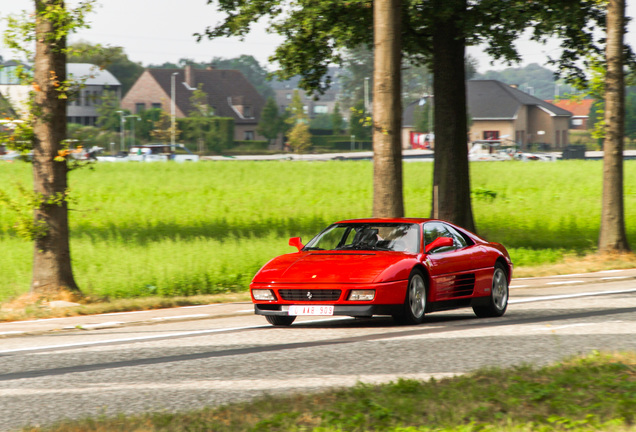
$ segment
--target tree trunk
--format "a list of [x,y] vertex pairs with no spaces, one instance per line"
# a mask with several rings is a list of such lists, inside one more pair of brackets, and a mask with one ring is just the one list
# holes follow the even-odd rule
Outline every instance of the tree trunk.
[[68,210],[65,195],[67,191],[67,165],[65,161],[59,162],[54,160],[61,148],[61,143],[66,137],[66,99],[61,97],[64,93],[60,91],[60,86],[64,85],[66,80],[66,70],[65,37],[53,39],[54,35],[65,23],[55,22],[43,12],[48,5],[64,6],[64,2],[59,0],[36,0],[36,48],[34,69],[35,97],[33,110],[34,120],[33,168],[34,180],[34,191],[43,198],[43,203],[34,212],[35,225],[46,228],[46,234],[36,237],[34,249],[32,292],[45,295],[55,295],[67,291],[79,293],[71,268],[68,221]]
[[607,29],[606,52],[607,71],[605,83],[605,116],[606,132],[603,146],[604,152],[603,187],[601,226],[599,241],[599,252],[628,251],[629,247],[626,236],[624,216],[623,173],[624,119],[625,108],[623,60],[623,43],[625,24],[625,0],[610,0],[608,5],[607,18]]
[[434,117],[435,133],[432,217],[446,220],[471,230],[475,230],[471,204],[468,155],[468,137],[466,103],[466,91],[464,62],[465,44],[461,22],[466,13],[466,0],[436,0],[436,9],[449,11],[440,15],[433,29],[433,65]]
[[401,98],[401,63],[400,18],[401,0],[374,0],[374,47],[373,136],[374,161],[373,186],[373,217],[404,217],[402,182],[401,120],[402,115]]

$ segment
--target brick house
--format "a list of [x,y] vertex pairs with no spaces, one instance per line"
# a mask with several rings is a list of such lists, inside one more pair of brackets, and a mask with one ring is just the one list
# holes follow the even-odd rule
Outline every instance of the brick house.
[[179,118],[186,117],[192,109],[190,99],[194,91],[202,84],[201,90],[207,94],[207,104],[212,107],[216,116],[233,118],[235,126],[234,139],[238,141],[245,140],[265,139],[256,132],[262,110],[265,103],[264,99],[239,70],[197,69],[187,65],[184,69],[146,69],[124,97],[121,104],[122,108],[127,109],[134,113],[138,113],[143,110],[153,108],[160,108],[171,114],[171,99],[173,79],[174,74],[175,117]]
[[528,144],[539,143],[553,149],[563,149],[568,145],[569,125],[572,114],[568,111],[524,92],[513,86],[494,80],[469,80],[467,84],[467,98],[468,112],[472,121],[469,133],[469,141],[490,140],[505,140],[516,143],[522,148],[527,148]]
[[[568,144],[569,121],[572,116],[570,112],[528,94],[514,87],[495,80],[470,80],[466,82],[468,112],[471,122],[468,139],[469,142],[492,140],[511,144],[515,143],[522,148],[526,148],[529,143],[540,143],[555,149],[565,148]],[[414,116],[419,100],[404,107],[402,125],[402,140],[404,148],[416,147],[414,140],[426,135],[415,131],[415,121]]]

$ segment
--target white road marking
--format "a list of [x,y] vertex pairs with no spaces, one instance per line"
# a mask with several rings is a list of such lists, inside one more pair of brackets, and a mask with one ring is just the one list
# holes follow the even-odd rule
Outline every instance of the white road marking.
[[600,279],[602,280],[614,280],[627,279],[630,277],[628,276],[616,276],[612,277],[606,277]]
[[533,302],[555,300],[575,298],[591,296],[597,296],[619,294],[635,293],[636,289],[628,289],[630,290],[608,291],[588,292],[572,294],[535,297],[509,300],[509,304],[517,304]]
[[547,326],[539,328],[539,330],[550,331],[561,329],[576,327],[588,326],[593,325],[597,325],[597,323],[577,323],[575,324],[571,324],[558,326],[552,327],[554,326]]
[[144,336],[131,338],[115,339],[95,341],[80,342],[76,343],[23,348],[0,351],[0,355],[20,352],[39,351],[46,350],[63,349],[77,347],[94,346],[113,343],[150,341],[150,340],[181,336],[188,336],[218,333],[240,330],[247,330],[268,327],[266,326],[247,326],[245,327],[240,327],[202,330],[186,332],[172,333],[158,335]]
[[570,281],[552,282],[546,283],[546,285],[559,285],[572,284],[583,283],[583,281],[575,280],[574,281]]
[[[6,350],[0,351],[0,355],[22,352],[50,350],[61,349],[65,349],[77,347],[94,346],[115,343],[141,342],[164,338],[192,336],[226,332],[257,329],[264,328],[274,328],[269,325],[258,325],[256,326],[251,326],[227,328],[203,330],[155,335],[130,338],[104,340],[98,341],[91,341],[68,344],[54,345]],[[323,319],[309,320],[304,320],[299,322],[306,323],[317,323],[340,320],[351,319],[347,316]]]
[[207,317],[212,316],[209,314],[194,314],[190,315],[171,316],[163,317],[156,317],[151,319],[154,320],[161,321],[166,320],[176,320],[183,319],[196,318]]

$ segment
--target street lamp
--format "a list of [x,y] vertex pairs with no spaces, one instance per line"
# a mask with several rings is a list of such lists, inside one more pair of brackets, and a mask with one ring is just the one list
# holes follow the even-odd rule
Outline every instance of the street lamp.
[[173,72],[171,78],[171,148],[174,148],[175,144],[175,113],[176,109],[175,102],[175,79],[179,72]]
[[[130,147],[133,147],[135,144],[135,121],[132,121],[131,124],[131,143]],[[128,115],[123,117],[128,118],[136,118],[137,121],[140,121],[140,117],[137,115]]]
[[365,111],[366,113],[370,113],[369,100],[369,77],[365,77],[364,82],[364,105]]
[[124,111],[118,109],[117,113],[119,113],[120,117],[120,152],[123,152],[125,144],[124,143],[124,124],[125,120],[124,115]]

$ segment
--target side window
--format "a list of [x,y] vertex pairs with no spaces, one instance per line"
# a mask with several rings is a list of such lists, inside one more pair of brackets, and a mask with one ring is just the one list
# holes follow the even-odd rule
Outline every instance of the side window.
[[460,249],[468,246],[468,243],[464,237],[456,230],[452,227],[448,226],[446,226],[446,228],[450,234],[450,237],[454,239],[456,249]]

